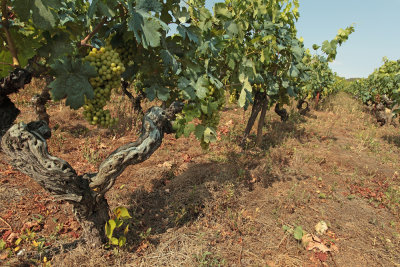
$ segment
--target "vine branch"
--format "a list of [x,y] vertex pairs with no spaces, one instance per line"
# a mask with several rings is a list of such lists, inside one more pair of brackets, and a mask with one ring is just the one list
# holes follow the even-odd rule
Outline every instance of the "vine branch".
[[98,33],[103,26],[107,23],[107,17],[104,17],[98,25],[96,25],[92,32],[91,32],[80,42],[80,46],[89,46],[91,45],[88,45],[88,41],[97,33]]
[[121,14],[118,16],[113,17],[108,21],[107,22],[107,17],[103,17],[99,24],[96,25],[92,32],[91,32],[78,44],[81,46],[87,46],[91,47],[92,46],[88,44],[88,42],[95,34],[99,32],[102,27],[107,24],[118,18],[120,18],[126,15],[125,11],[122,5],[120,4],[119,3],[118,7],[121,7]]
[[12,57],[13,61],[13,66],[15,67],[19,67],[20,63],[18,59],[17,50],[13,39],[9,31],[8,9],[7,6],[7,0],[2,0],[1,2],[1,6],[2,16],[1,23],[3,27],[6,36],[8,47]]
[[0,62],[0,65],[7,65],[12,66],[14,65],[10,63]]

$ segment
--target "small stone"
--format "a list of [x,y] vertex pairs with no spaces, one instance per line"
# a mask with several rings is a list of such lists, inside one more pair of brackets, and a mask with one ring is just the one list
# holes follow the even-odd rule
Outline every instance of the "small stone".
[[328,229],[327,223],[323,221],[320,221],[315,227],[316,232],[320,235],[323,235]]
[[26,250],[25,249],[23,249],[21,250],[17,253],[18,258],[19,257],[25,256],[24,255]]

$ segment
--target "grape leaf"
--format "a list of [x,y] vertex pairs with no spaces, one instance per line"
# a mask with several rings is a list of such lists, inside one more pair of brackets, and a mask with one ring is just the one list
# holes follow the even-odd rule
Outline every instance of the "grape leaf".
[[172,68],[170,69],[176,74],[180,74],[178,73],[177,73],[180,67],[179,64],[173,55],[167,50],[163,49],[162,51],[161,49],[160,55],[163,61],[164,65],[168,67],[168,66]]
[[217,139],[217,134],[215,130],[209,127],[207,127],[204,132],[204,142],[208,143],[215,142]]
[[269,63],[271,58],[270,53],[270,51],[269,47],[267,47],[262,50],[261,51],[261,55],[260,60],[262,63],[267,64]]
[[227,8],[225,3],[216,3],[214,6],[214,14],[217,16],[223,16],[227,18],[231,18],[232,16],[231,12]]
[[169,97],[169,89],[158,84],[154,84],[149,87],[145,89],[145,91],[147,98],[151,101],[153,101],[156,97],[161,100],[163,101],[167,101]]
[[199,38],[197,34],[198,32],[195,27],[191,26],[187,27],[181,24],[179,26],[178,24],[177,30],[184,40],[187,37],[190,41],[196,43],[196,44],[200,44]]
[[185,137],[189,137],[191,133],[195,131],[196,127],[196,125],[192,123],[190,123],[186,125],[184,129],[184,135]]
[[177,9],[173,11],[173,14],[176,19],[181,23],[186,23],[190,18],[190,14],[187,9],[186,7],[181,7],[181,9]]
[[178,81],[178,88],[182,91],[185,98],[185,99],[189,99],[192,100],[196,98],[196,93],[194,89],[191,85],[191,82],[187,79],[185,77],[181,77]]
[[303,57],[304,49],[299,46],[293,46],[291,49],[291,50],[293,54],[296,58],[297,60],[301,60]]
[[155,0],[136,0],[136,9],[139,10],[143,10],[147,12],[149,11],[160,12],[161,12],[162,8],[162,5],[159,1]]
[[110,219],[106,224],[105,226],[105,230],[106,236],[110,239],[112,238],[113,232],[116,227],[116,225],[115,221]]
[[[0,50],[0,62],[8,63],[12,64],[12,57],[9,51],[7,50]],[[9,73],[9,72],[13,70],[13,68],[11,65],[1,64],[0,65],[0,78],[7,76]]]
[[126,220],[127,219],[132,218],[130,214],[129,215],[129,211],[124,207],[120,206],[121,207],[117,207],[114,211],[114,213],[118,219],[121,218],[122,220]]
[[149,46],[156,47],[160,46],[161,33],[158,31],[162,28],[159,22],[151,17],[149,18],[147,13],[137,12],[132,10],[128,19],[128,26],[129,30],[133,31],[138,42],[143,44],[143,47],[147,49]]
[[316,44],[313,44],[312,48],[315,50],[317,50],[321,47]]
[[252,89],[251,85],[248,80],[249,79],[246,79],[243,84],[243,85],[239,99],[238,103],[240,107],[245,107],[252,98],[252,94],[251,93]]
[[41,29],[48,30],[55,26],[58,19],[56,11],[57,9],[62,7],[62,3],[61,0],[27,0],[23,1],[14,1],[14,5],[13,7],[15,11],[18,15],[22,21],[29,21],[31,14],[33,22],[37,27]]
[[331,42],[330,42],[327,40],[325,40],[322,45],[322,48],[323,52],[329,55],[330,54],[334,51],[335,48],[332,46]]
[[197,80],[197,81],[195,85],[196,94],[199,99],[203,99],[207,96],[208,90],[207,86],[209,85],[208,79],[203,76]]
[[92,0],[92,1],[89,7],[88,12],[88,17],[92,19],[97,9],[97,5],[99,1],[100,0]]
[[232,37],[235,36],[239,34],[239,30],[238,25],[235,21],[231,20],[233,21],[228,21],[225,26],[228,34]]
[[26,66],[28,62],[28,60],[32,58],[36,53],[36,49],[37,49],[42,46],[41,45],[39,41],[39,38],[34,38],[37,36],[33,35],[28,35],[28,36],[23,32],[19,31],[18,32],[16,28],[12,28],[11,27],[10,32],[15,43],[17,48],[18,54],[18,58],[22,67]]
[[302,238],[304,234],[304,232],[301,226],[297,226],[294,230],[294,231],[293,235],[296,240],[300,241]]
[[112,7],[110,7],[106,4],[102,2],[99,2],[98,5],[98,11],[99,11],[101,15],[109,17],[114,17],[115,15],[115,13]]
[[97,76],[97,72],[88,62],[82,63],[82,61],[68,58],[64,58],[56,61],[51,67],[55,74],[56,78],[49,86],[51,88],[52,98],[55,100],[61,100],[67,97],[66,104],[72,108],[77,109],[84,105],[84,97],[93,98],[94,94],[93,89],[88,80],[88,78]]
[[63,32],[59,32],[59,33],[52,36],[51,37],[48,33],[44,35],[46,39],[47,43],[40,48],[39,47],[38,54],[41,56],[47,58],[49,63],[53,63],[55,59],[57,59],[73,51],[74,47],[72,45],[70,41],[70,37],[67,33]]
[[299,76],[300,72],[296,67],[296,66],[292,64],[288,72],[289,76],[293,78],[297,78]]
[[195,132],[195,134],[196,138],[200,140],[203,137],[205,129],[206,129],[206,127],[200,124],[198,125],[196,125]]

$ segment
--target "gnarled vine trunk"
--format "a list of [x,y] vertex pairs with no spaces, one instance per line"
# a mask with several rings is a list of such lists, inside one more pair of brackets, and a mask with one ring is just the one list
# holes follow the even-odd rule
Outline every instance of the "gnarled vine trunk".
[[[308,102],[303,99],[300,99],[297,104],[297,109],[299,110],[299,114],[304,115],[308,112],[310,111],[309,104]],[[304,106],[305,103],[306,105],[306,107],[302,107]]]
[[25,84],[31,83],[32,75],[28,70],[17,68],[8,75],[7,77],[0,79],[0,140],[4,133],[10,128],[20,112],[18,108],[16,108],[14,104],[7,95],[18,92],[20,88],[23,88]]
[[279,102],[275,105],[275,109],[274,109],[276,113],[280,116],[282,122],[283,121],[287,121],[289,119],[289,115],[286,109],[282,107],[281,109]]
[[[101,244],[105,241],[104,226],[109,218],[109,206],[105,198],[105,194],[112,186],[119,175],[124,171],[127,166],[140,163],[149,158],[161,145],[164,133],[172,133],[172,127],[170,121],[174,118],[175,114],[181,111],[183,107],[181,103],[173,103],[167,110],[157,107],[150,108],[146,113],[143,119],[141,134],[138,140],[120,147],[111,153],[101,164],[97,173],[89,173],[82,175],[78,175],[71,165],[62,159],[49,154],[46,139],[50,138],[52,132],[44,120],[27,123],[19,123],[12,126],[5,133],[1,140],[1,148],[8,158],[11,165],[32,178],[37,182],[57,199],[66,201],[72,204],[74,213],[82,227],[85,240],[90,244],[96,246]],[[8,98],[4,98],[0,108],[9,118],[6,125],[0,125],[4,132],[12,123],[19,112]]]
[[252,108],[250,117],[249,117],[241,142],[241,146],[244,148],[247,142],[247,139],[254,124],[256,120],[258,115],[262,109],[265,98],[265,92],[263,93],[257,91],[255,94],[254,101]]
[[263,128],[265,124],[265,118],[268,107],[268,98],[266,95],[264,100],[263,98],[261,113],[260,112],[260,117],[258,123],[257,131],[256,144],[257,146],[261,146],[263,137]]
[[53,77],[47,75],[45,78],[46,84],[46,85],[43,89],[41,94],[40,95],[38,94],[33,97],[32,100],[35,107],[35,111],[37,115],[37,120],[42,120],[49,124],[49,122],[50,116],[47,114],[46,103],[51,99],[50,94],[50,88],[47,86],[53,81]]

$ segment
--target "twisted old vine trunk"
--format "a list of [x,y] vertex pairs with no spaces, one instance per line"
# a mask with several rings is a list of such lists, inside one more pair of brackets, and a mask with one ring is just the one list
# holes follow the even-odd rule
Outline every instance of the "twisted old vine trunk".
[[[297,105],[297,109],[299,110],[299,114],[304,115],[308,112],[310,111],[309,104],[308,102],[303,99],[299,99]],[[306,107],[304,107],[304,104],[306,104]]]
[[32,76],[30,72],[24,69],[17,68],[13,71],[7,77],[0,79],[0,139],[8,128],[11,126],[19,114],[21,112],[15,106],[8,96],[13,93],[18,93],[19,89],[24,87],[25,84],[29,84],[31,82]]
[[[149,158],[161,145],[164,133],[172,133],[172,128],[170,120],[174,119],[176,113],[181,112],[183,105],[179,103],[173,103],[167,110],[157,107],[150,108],[144,115],[140,137],[134,142],[122,146],[111,153],[101,164],[97,173],[87,173],[83,175],[78,175],[71,165],[62,159],[49,154],[46,139],[50,138],[52,132],[45,121],[38,121],[27,123],[19,123],[12,126],[5,133],[1,140],[1,148],[8,158],[10,164],[23,173],[31,177],[57,199],[66,201],[72,204],[74,213],[83,228],[83,236],[88,243],[94,246],[102,244],[105,240],[104,226],[109,218],[109,206],[104,194],[111,188],[120,174],[124,171],[127,166],[140,163]],[[0,105],[5,114],[15,114],[15,107],[10,100],[12,106],[4,102]],[[16,116],[11,116],[9,122],[13,122]],[[5,130],[9,125],[0,125]]]

